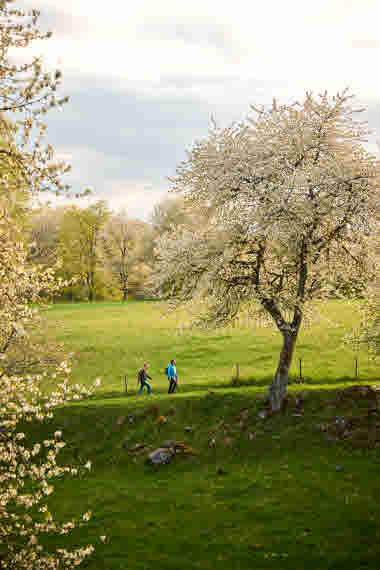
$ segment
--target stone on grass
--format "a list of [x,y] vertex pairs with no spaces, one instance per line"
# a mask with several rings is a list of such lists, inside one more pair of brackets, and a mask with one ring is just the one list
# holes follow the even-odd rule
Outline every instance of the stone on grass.
[[133,415],[132,414],[128,414],[128,423],[132,424],[136,423],[136,417]]
[[264,410],[263,410],[258,413],[258,417],[262,419],[266,419],[267,415],[268,415],[266,411]]
[[194,431],[194,428],[191,426],[186,426],[184,429],[185,432],[190,433]]
[[168,464],[171,460],[173,455],[168,449],[164,448],[159,448],[149,454],[147,459],[148,460],[146,461],[152,465],[158,466],[156,465]]

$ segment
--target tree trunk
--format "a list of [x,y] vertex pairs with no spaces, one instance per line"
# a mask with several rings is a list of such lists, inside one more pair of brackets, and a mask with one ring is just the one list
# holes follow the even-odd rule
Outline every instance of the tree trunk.
[[288,379],[288,375],[297,338],[298,331],[294,333],[287,331],[281,331],[283,336],[283,345],[281,351],[277,369],[273,380],[269,388],[268,396],[272,412],[280,411],[287,391]]

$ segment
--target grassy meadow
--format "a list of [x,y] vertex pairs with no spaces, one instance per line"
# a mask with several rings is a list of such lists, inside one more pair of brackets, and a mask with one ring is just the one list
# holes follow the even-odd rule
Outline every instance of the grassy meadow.
[[[380,486],[380,447],[355,446],[331,437],[319,428],[339,415],[367,413],[359,401],[342,410],[335,403],[337,391],[354,383],[375,384],[380,380],[379,370],[366,356],[342,345],[343,334],[357,323],[357,313],[349,303],[335,301],[322,305],[323,318],[311,328],[301,331],[291,374],[290,394],[307,391],[304,414],[298,415],[291,406],[282,414],[263,420],[257,416],[263,406],[261,398],[274,372],[281,344],[279,334],[267,329],[251,328],[227,329],[206,334],[179,331],[180,316],[163,317],[163,305],[152,302],[81,304],[56,304],[46,312],[49,336],[65,344],[66,352],[73,352],[73,382],[89,383],[101,376],[103,386],[88,400],[58,409],[53,422],[32,428],[29,437],[36,440],[60,428],[67,443],[61,459],[71,463],[94,462],[89,476],[59,480],[51,504],[63,521],[91,509],[94,518],[64,544],[74,546],[95,543],[97,552],[82,566],[93,570],[262,569],[354,570],[379,568],[380,552],[379,502]],[[157,470],[145,464],[146,454],[170,438],[188,442],[195,455],[174,457],[172,463]],[[136,373],[143,361],[149,362],[154,396],[136,397]],[[169,397],[164,369],[170,358],[176,358],[180,382],[179,392]],[[168,420],[166,424],[158,424],[154,415],[143,415],[153,403]],[[230,383],[239,362],[241,382],[236,386]],[[298,381],[298,358],[302,359],[304,383]],[[359,357],[359,380],[355,380],[354,358]],[[128,394],[124,393],[124,375],[128,377]],[[145,444],[148,448],[134,452],[136,444]],[[128,414],[133,414],[136,423],[128,423]],[[107,535],[105,545],[99,541],[99,535]],[[242,410],[249,410],[242,422]]]

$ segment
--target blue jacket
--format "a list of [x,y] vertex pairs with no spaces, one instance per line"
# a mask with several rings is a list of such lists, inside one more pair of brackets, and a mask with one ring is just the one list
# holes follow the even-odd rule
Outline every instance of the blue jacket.
[[173,364],[169,364],[168,369],[167,375],[169,380],[173,379],[177,379],[177,375],[176,368]]

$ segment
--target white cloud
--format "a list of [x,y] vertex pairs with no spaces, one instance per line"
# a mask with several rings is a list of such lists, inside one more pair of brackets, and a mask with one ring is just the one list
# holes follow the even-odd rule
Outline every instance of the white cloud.
[[270,0],[266,2],[239,0],[232,2],[194,0],[189,4],[175,0],[128,2],[121,0],[114,2],[106,10],[103,2],[90,0],[68,0],[62,5],[61,0],[40,0],[43,21],[44,6],[51,11],[54,7],[70,15],[74,23],[72,36],[59,37],[40,48],[53,66],[60,59],[64,69],[71,72],[108,74],[122,81],[158,81],[163,75],[184,73],[220,77],[236,76],[242,78],[285,79],[301,87],[321,84],[335,88],[349,82],[364,93],[380,87],[380,77],[376,72],[380,49],[378,38],[379,4],[377,0],[320,0],[316,5],[299,0],[284,1]]
[[380,16],[380,0],[320,0],[316,2],[301,0],[233,0],[193,0],[187,3],[176,0],[115,0],[107,4],[99,0],[17,0],[29,8],[40,7],[41,23],[46,29],[57,30],[56,38],[33,46],[33,53],[43,53],[49,66],[62,68],[68,88],[75,91],[70,110],[61,114],[67,124],[52,121],[55,146],[73,165],[72,177],[77,189],[92,185],[96,190],[96,197],[106,197],[114,207],[125,204],[136,216],[146,217],[154,202],[166,192],[165,176],[175,171],[175,163],[194,139],[207,134],[205,115],[212,112],[221,123],[239,119],[249,111],[249,104],[270,102],[275,95],[281,102],[297,99],[307,90],[339,91],[348,85],[360,100],[371,103],[371,119],[379,124],[380,76],[377,71],[380,54],[378,27]]

